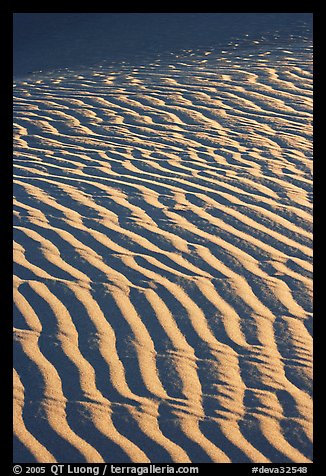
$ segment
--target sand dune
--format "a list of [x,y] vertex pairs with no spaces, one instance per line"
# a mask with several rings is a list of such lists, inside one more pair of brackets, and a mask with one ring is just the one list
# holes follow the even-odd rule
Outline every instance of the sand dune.
[[15,460],[47,462],[311,462],[312,416],[311,375],[312,321],[311,296],[312,251],[311,220],[312,91],[311,52],[309,42],[293,42],[288,48],[253,44],[239,53],[236,48],[222,54],[209,50],[188,51],[159,58],[148,65],[105,64],[78,71],[66,70],[35,74],[16,82],[14,90],[15,122],[14,336],[15,340]]

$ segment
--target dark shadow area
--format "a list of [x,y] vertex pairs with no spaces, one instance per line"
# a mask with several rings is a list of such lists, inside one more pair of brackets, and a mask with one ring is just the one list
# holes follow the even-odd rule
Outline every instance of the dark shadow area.
[[233,463],[252,463],[252,462],[245,453],[243,453],[241,449],[232,443],[223,433],[220,429],[219,424],[215,421],[206,419],[201,421],[199,425],[201,430],[204,435],[218,447],[222,449],[224,453],[228,456]]
[[281,426],[284,436],[289,443],[295,448],[299,450],[307,459],[313,460],[313,446],[311,441],[307,437],[300,424],[300,422],[293,419],[286,419],[280,421]]
[[163,402],[160,406],[159,425],[161,430],[164,435],[179,446],[185,450],[191,460],[192,461],[198,463],[212,463],[211,459],[201,446],[188,437],[182,429],[180,422],[174,412],[176,410],[172,407],[168,406]]
[[67,421],[70,427],[74,432],[98,451],[103,458],[105,462],[110,462],[115,463],[119,461],[129,463],[131,463],[130,459],[120,446],[99,431],[93,423],[90,410],[87,410],[74,402],[67,402]]
[[26,463],[32,463],[34,464],[38,462],[35,458],[21,441],[15,436],[14,435],[13,442],[13,461],[17,462]]
[[311,29],[312,14],[306,13],[15,13],[14,18],[14,74],[19,76],[37,70],[71,67],[82,67],[106,60],[110,62],[125,60],[142,61],[145,55],[155,55],[169,51],[202,47],[223,46],[235,38],[269,33],[278,38],[283,32],[290,31],[292,35],[305,33]]
[[[147,456],[151,462],[160,463],[171,463],[172,461],[170,454],[160,445],[147,436],[142,430],[138,424],[136,419],[132,416],[126,408],[120,407],[112,416],[112,420],[116,429],[130,441],[140,448]],[[120,462],[119,460],[114,462]]]
[[298,388],[305,392],[312,397],[313,387],[311,380],[303,370],[310,362],[309,357],[302,352],[301,345],[297,344],[295,338],[292,334],[286,321],[280,318],[277,318],[274,323],[275,339],[278,349],[283,359],[286,378]]
[[259,451],[271,461],[274,463],[283,463],[292,462],[289,458],[272,446],[270,442],[266,439],[261,430],[259,420],[247,414],[242,421],[239,422],[240,430],[244,437],[250,443]]

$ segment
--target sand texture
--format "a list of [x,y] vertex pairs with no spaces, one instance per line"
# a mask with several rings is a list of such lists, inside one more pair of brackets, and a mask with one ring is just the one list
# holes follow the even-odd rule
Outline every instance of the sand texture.
[[293,41],[290,47],[269,48],[251,43],[242,52],[186,51],[132,67],[129,63],[103,64],[77,71],[65,70],[35,74],[15,82],[14,210],[15,216],[14,239],[14,337],[15,347],[14,398],[15,458],[17,462],[198,462],[308,462],[312,460],[312,310],[311,306],[312,240],[311,232],[312,72],[310,44]]

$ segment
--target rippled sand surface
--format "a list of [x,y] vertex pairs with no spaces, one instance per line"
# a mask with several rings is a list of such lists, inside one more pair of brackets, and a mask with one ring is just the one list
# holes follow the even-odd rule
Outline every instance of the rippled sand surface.
[[14,299],[15,352],[14,393],[15,460],[19,462],[243,462],[311,462],[312,414],[311,379],[312,318],[311,299],[312,248],[311,233],[312,80],[310,44],[293,41],[290,46],[271,49],[253,43],[239,52],[191,51],[162,57],[148,64],[104,64],[77,71],[65,70],[36,74],[15,83]]

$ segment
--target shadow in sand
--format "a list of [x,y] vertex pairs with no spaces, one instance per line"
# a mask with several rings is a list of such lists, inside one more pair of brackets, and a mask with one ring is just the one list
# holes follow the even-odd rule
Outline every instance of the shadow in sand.
[[223,449],[223,450],[233,463],[251,463],[251,461],[247,455],[239,448],[230,441],[223,433],[220,429],[218,422],[206,419],[201,421],[199,425],[201,430],[204,435],[218,447]]
[[38,461],[22,442],[15,436],[14,435],[13,444],[13,460],[17,463],[30,463],[34,464],[39,462]]
[[170,454],[160,445],[147,436],[137,423],[136,419],[132,417],[127,409],[120,406],[118,410],[113,413],[112,418],[115,428],[129,440],[139,447],[147,456],[151,462],[160,463],[171,463],[172,461]]
[[295,448],[299,450],[307,459],[313,460],[312,442],[308,438],[301,425],[300,422],[294,420],[285,418],[285,419],[281,420],[280,423],[285,439]]
[[260,428],[260,424],[258,420],[254,417],[250,415],[245,415],[239,423],[240,430],[244,437],[258,450],[271,461],[274,463],[289,463],[293,462],[289,458],[272,446],[262,433]]
[[159,424],[161,430],[164,435],[179,446],[185,450],[191,460],[192,461],[198,463],[208,463],[212,462],[209,456],[200,445],[195,442],[189,437],[185,433],[183,429],[179,420],[174,413],[175,409],[168,406],[163,403],[160,407]]
[[100,453],[105,462],[119,463],[118,462],[128,463],[132,462],[128,456],[119,445],[98,430],[92,420],[91,411],[87,409],[82,405],[77,402],[68,402],[66,411],[67,415],[67,422],[72,430],[85,441],[95,448]]

